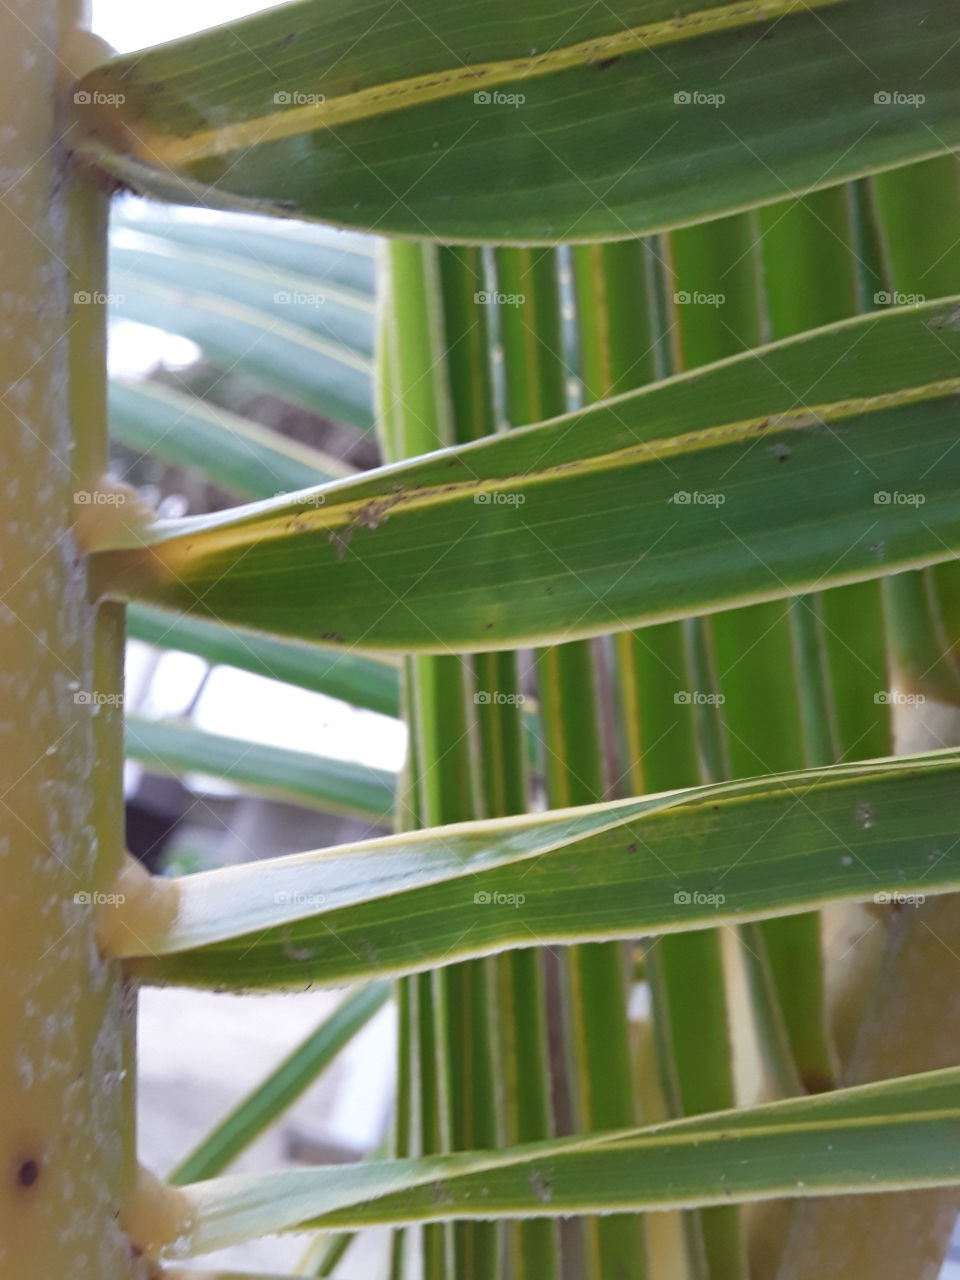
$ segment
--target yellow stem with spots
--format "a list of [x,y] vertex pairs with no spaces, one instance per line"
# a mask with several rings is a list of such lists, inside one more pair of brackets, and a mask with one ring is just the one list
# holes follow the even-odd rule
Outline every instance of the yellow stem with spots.
[[3,189],[0,193],[0,487],[0,830],[0,1099],[0,1271],[5,1279],[145,1280],[150,1272],[118,1222],[126,1191],[135,1178],[133,1110],[133,1001],[118,964],[102,960],[95,939],[95,898],[116,876],[122,856],[122,609],[91,604],[86,563],[75,541],[76,496],[105,462],[105,325],[104,306],[106,200],[89,179],[68,172],[62,136],[72,78],[103,54],[80,33],[82,0],[8,0],[0,9],[0,119],[4,120]]

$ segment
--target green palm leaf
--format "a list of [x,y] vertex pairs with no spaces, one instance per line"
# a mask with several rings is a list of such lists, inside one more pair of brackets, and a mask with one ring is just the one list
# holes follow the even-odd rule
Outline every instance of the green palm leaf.
[[572,11],[557,0],[541,0],[520,10],[506,0],[466,9],[431,0],[414,11],[389,2],[309,1],[263,13],[240,24],[116,60],[84,77],[79,92],[89,95],[77,117],[88,157],[135,189],[162,199],[282,214],[413,236],[525,242],[609,238],[687,223],[947,151],[960,140],[956,60],[948,54],[960,34],[960,18],[951,0],[771,0],[736,2],[629,0]]
[[787,914],[833,900],[915,898],[960,887],[960,855],[952,809],[960,767],[953,751],[868,765],[841,766],[530,816],[454,825],[177,879],[177,917],[152,929],[141,921],[122,945],[131,972],[148,981],[244,989],[298,987],[309,981],[334,984],[359,978],[413,972],[514,947],[663,933]]
[[955,450],[960,322],[956,301],[943,301],[846,321],[654,385],[552,421],[377,471],[321,490],[224,513],[139,528],[121,518],[102,537],[94,564],[101,593],[339,646],[420,650],[485,649],[582,636],[730,607],[950,559],[960,548],[960,454]]

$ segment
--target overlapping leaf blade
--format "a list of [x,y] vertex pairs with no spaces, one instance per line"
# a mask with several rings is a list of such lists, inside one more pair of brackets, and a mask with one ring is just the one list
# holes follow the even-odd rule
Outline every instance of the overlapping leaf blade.
[[284,214],[405,235],[484,240],[593,239],[680,225],[948,150],[960,139],[956,45],[960,23],[953,0],[770,0],[744,4],[701,0],[619,0],[613,5],[575,7],[553,0],[520,7],[503,0],[472,9],[433,0],[414,9],[384,0],[310,0],[108,64],[82,79],[75,146],[130,186],[163,199]]
[[799,1196],[868,1192],[950,1184],[960,1174],[960,1069],[949,1069],[770,1105],[700,1116],[660,1125],[541,1142],[499,1150],[367,1163],[353,1166],[217,1179],[183,1189],[184,1226],[176,1239],[161,1234],[148,1245],[176,1256],[198,1254],[268,1232],[320,1225],[364,1225],[463,1217],[561,1215],[577,1211],[701,1206],[782,1195]]
[[215,664],[224,664],[340,699],[358,707],[395,717],[399,714],[399,670],[388,661],[242,630],[145,606],[133,606],[127,610],[128,635],[162,649],[173,649],[198,655]]
[[234,214],[228,219],[196,207],[172,208],[147,202],[128,200],[115,204],[111,213],[111,230],[135,232],[161,238],[167,245],[180,245],[193,252],[235,256],[265,269],[321,281],[338,289],[372,299],[376,291],[377,242],[373,238],[313,223],[283,221],[254,215]]
[[322,490],[215,515],[139,528],[117,524],[102,538],[95,568],[101,592],[336,645],[432,651],[486,649],[587,635],[730,607],[949,559],[960,549],[960,454],[955,450],[960,318],[957,303],[949,300],[847,321],[630,393],[566,417],[378,471]]
[[185,723],[128,716],[126,720],[126,756],[142,763],[148,770],[180,774],[192,772],[214,776],[268,795],[332,812],[361,818],[383,825],[389,824],[393,807],[395,779],[389,772],[364,765],[201,731]]
[[171,464],[196,469],[217,485],[244,498],[260,499],[330,481],[349,473],[349,468],[327,456],[211,404],[155,382],[114,379],[109,383],[108,398],[111,437],[128,447],[153,455]]
[[209,359],[231,370],[247,374],[276,395],[318,413],[358,427],[369,428],[373,421],[371,365],[369,359],[340,341],[311,333],[292,317],[286,319],[265,310],[205,291],[198,283],[178,285],[132,273],[118,277],[115,315],[186,336],[197,343]]
[[660,933],[785,914],[836,899],[939,892],[960,886],[960,859],[953,804],[960,767],[953,752],[866,765],[843,766],[532,816],[450,826],[182,878],[177,919],[149,933],[143,925],[120,946],[131,957],[130,970],[148,981],[243,988],[297,988],[308,982],[339,983],[359,977],[413,972],[508,948]]
[[[158,282],[192,296],[220,298],[261,313],[286,325],[291,324],[367,359],[373,356],[373,299],[328,283],[318,273],[319,266],[307,274],[293,274],[253,260],[246,254],[197,250],[166,238],[123,230],[111,237],[110,280],[115,314],[150,323],[151,286]],[[196,341],[206,341],[204,330],[196,330]],[[195,322],[186,314],[181,318],[188,327]]]

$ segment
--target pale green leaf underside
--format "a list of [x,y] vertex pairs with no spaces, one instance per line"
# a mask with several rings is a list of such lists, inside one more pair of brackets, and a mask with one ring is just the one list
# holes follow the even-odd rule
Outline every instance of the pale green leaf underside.
[[147,1242],[172,1257],[198,1254],[274,1231],[316,1226],[361,1227],[376,1224],[467,1218],[562,1216],[574,1213],[703,1206],[772,1198],[828,1195],[948,1185],[960,1172],[960,1069],[953,1068],[819,1095],[628,1130],[553,1140],[494,1151],[477,1152],[219,1179],[184,1189],[193,1222],[179,1239]]
[[325,455],[227,411],[175,389],[150,381],[133,382],[111,379],[108,391],[110,437],[130,448],[153,455],[171,464],[196,470],[223,489],[247,499],[261,499],[323,483],[350,473],[351,469]]
[[193,295],[223,299],[256,310],[283,324],[292,324],[366,358],[373,357],[373,298],[344,290],[316,273],[296,275],[256,261],[246,254],[227,251],[228,233],[224,235],[224,247],[220,252],[196,250],[168,239],[140,232],[119,231],[110,238],[109,277],[114,307],[123,315],[126,308],[141,314],[147,311],[150,301],[136,297],[141,286],[158,282]]
[[[199,282],[179,285],[130,270],[116,275],[116,300],[111,312],[116,318],[132,320],[187,337],[199,345],[208,359],[234,373],[245,374],[277,396],[335,420],[367,429],[373,426],[372,369],[369,357],[329,334],[313,333],[300,323],[292,306],[279,305],[271,311],[203,290]],[[370,326],[369,315],[362,315],[364,325]],[[342,314],[354,314],[350,308],[341,308]]]
[[285,221],[253,215],[235,214],[228,220],[197,207],[175,208],[131,199],[114,202],[111,208],[111,231],[130,231],[160,238],[169,246],[181,246],[194,253],[227,254],[268,270],[300,277],[319,278],[340,290],[373,300],[376,292],[377,242],[374,238],[313,223]]
[[[414,9],[386,0],[310,0],[107,64],[83,78],[81,93],[125,96],[121,107],[79,106],[75,142],[89,157],[136,189],[167,200],[309,217],[375,231],[446,239],[540,241],[613,237],[680,225],[947,151],[960,141],[960,90],[956,48],[960,18],[953,0],[753,0],[622,0],[598,6],[571,5],[568,0],[494,0],[480,7],[430,0]],[[892,94],[922,95],[922,102],[893,100]]]
[[395,779],[391,773],[368,766],[206,732],[187,724],[127,716],[125,742],[127,756],[141,763],[148,771],[178,774],[192,772],[218,777],[242,787],[332,813],[361,818],[385,827],[391,824],[394,801]]
[[172,649],[198,655],[215,664],[224,664],[340,699],[358,707],[394,717],[399,715],[399,673],[396,666],[379,657],[368,657],[230,627],[221,624],[149,607],[134,605],[127,610],[127,635],[163,649]]
[[434,652],[497,649],[599,634],[863,579],[952,558],[960,549],[960,450],[956,450],[960,308],[951,300],[848,320],[654,385],[556,420],[376,471],[310,493],[144,529],[111,527],[93,566],[102,593],[338,646]]
[[308,273],[296,274],[254,259],[247,253],[229,251],[229,219],[225,219],[224,244],[217,250],[199,250],[165,237],[134,230],[117,230],[110,238],[110,292],[122,292],[127,281],[152,280],[256,308],[277,319],[294,324],[368,358],[374,353],[374,299],[371,294],[357,293],[323,277],[321,261]]
[[655,934],[786,914],[838,899],[872,899],[876,894],[942,892],[960,887],[960,848],[956,839],[955,798],[960,772],[957,754],[946,752],[867,765],[842,766],[531,816],[443,827],[181,878],[179,911],[173,924],[139,932],[128,944],[130,970],[146,981],[213,987],[292,988],[419,971],[508,948]]

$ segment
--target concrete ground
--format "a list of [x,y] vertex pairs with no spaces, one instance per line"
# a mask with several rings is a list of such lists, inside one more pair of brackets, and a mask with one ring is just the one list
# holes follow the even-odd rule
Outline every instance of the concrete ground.
[[[140,994],[139,1066],[140,1076],[138,1114],[141,1161],[159,1174],[167,1174],[247,1091],[251,1089],[334,1009],[344,992],[330,991],[293,995],[235,996],[185,990],[146,988]],[[388,1124],[393,1084],[395,1013],[389,1005],[348,1045],[328,1069],[279,1122],[241,1156],[227,1172],[264,1172],[290,1166],[292,1161],[335,1162],[358,1158],[378,1145]],[[227,1266],[245,1271],[293,1271],[311,1237],[307,1236],[273,1237],[209,1255],[196,1264],[206,1267]],[[341,1278],[376,1276],[385,1243],[382,1232],[357,1240],[336,1273]]]

